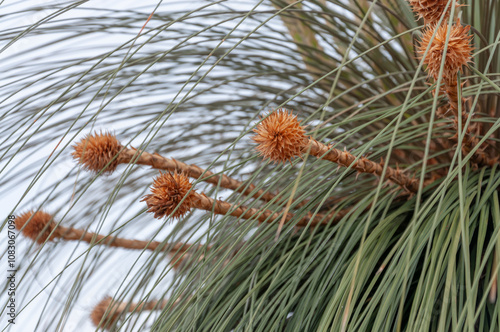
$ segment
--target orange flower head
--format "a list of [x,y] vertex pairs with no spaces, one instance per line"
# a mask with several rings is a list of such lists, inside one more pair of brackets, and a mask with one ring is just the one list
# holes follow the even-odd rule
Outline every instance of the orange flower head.
[[271,113],[261,121],[253,131],[257,134],[252,139],[258,144],[257,149],[264,158],[268,158],[275,162],[282,162],[291,161],[292,157],[300,156],[308,141],[304,129],[300,124],[296,116],[284,109],[279,109]]
[[423,18],[425,23],[426,24],[430,24],[437,23],[440,19],[444,12],[445,17],[442,22],[446,22],[446,19],[449,17],[452,3],[445,12],[446,6],[449,0],[408,0],[411,6],[413,11],[417,14],[419,18]]
[[[180,218],[190,211],[194,204],[195,198],[194,191],[189,192],[191,188],[191,184],[187,176],[181,173],[174,172],[174,173],[166,172],[168,173],[162,173],[154,179],[151,189],[152,194],[145,195],[141,201],[146,201],[148,208],[148,212],[154,213],[154,217],[159,219],[171,215],[175,218]],[[182,205],[178,206],[184,198]]]
[[97,304],[92,311],[90,315],[91,320],[96,327],[100,324],[103,329],[110,329],[116,322],[119,318],[122,312],[114,302],[111,297],[107,296]]
[[33,211],[29,211],[22,214],[15,219],[15,226],[18,230],[22,229],[22,233],[27,237],[35,241],[40,244],[44,243],[46,241],[50,241],[57,237],[58,237],[57,231],[53,233],[52,232],[56,227],[55,223],[52,216],[48,213],[42,211],[38,211],[33,214]]
[[[110,162],[120,151],[122,147],[120,143],[112,133],[95,133],[83,138],[80,142],[73,146],[74,150],[72,154],[73,158],[79,162],[87,170],[92,171],[97,173],[104,169],[103,174],[104,173],[112,173],[117,167],[119,163],[118,158],[115,158],[110,164]],[[107,164],[108,165],[105,170],[104,168]]]
[[[462,26],[458,19],[456,24],[452,25],[449,40],[444,66],[443,73],[444,82],[448,85],[457,85],[457,72],[462,71],[462,67],[472,60],[472,52],[473,48],[471,44],[472,36],[468,34],[471,26]],[[428,46],[435,31],[436,33],[435,37],[424,60],[424,64],[426,64],[429,75],[436,80],[438,79],[442,58],[444,51],[446,40],[448,25],[445,24],[438,27],[436,31],[436,26],[430,26],[424,32],[422,39],[418,48],[418,52],[422,58]]]

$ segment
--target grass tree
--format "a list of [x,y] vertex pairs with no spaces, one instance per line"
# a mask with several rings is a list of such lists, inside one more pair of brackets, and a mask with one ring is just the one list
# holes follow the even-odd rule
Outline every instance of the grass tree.
[[1,32],[2,53],[20,56],[8,59],[3,67],[0,125],[4,134],[0,150],[3,193],[22,186],[19,197],[10,198],[18,236],[18,320],[32,320],[35,330],[67,331],[78,318],[92,330],[153,331],[496,331],[500,329],[499,275],[500,239],[499,164],[500,130],[500,6],[497,0],[317,0],[305,1],[275,0],[249,2],[201,1],[191,6],[162,2],[143,5],[93,8],[87,0],[13,9],[0,16],[0,23],[25,14],[40,17],[34,24],[15,25]]

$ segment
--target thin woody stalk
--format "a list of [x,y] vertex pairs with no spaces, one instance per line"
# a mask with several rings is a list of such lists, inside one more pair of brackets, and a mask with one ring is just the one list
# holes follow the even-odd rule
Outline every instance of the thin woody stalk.
[[[146,302],[137,303],[131,302],[133,303],[118,301],[114,301],[111,297],[107,296],[95,306],[90,315],[91,320],[96,327],[99,326],[105,329],[109,329],[113,327],[120,318],[126,313],[139,313],[146,310],[150,311],[153,310],[164,310],[169,302],[169,300],[154,300]],[[175,305],[180,301],[178,300],[172,305]]]
[[[361,173],[370,173],[382,177],[383,173],[383,164],[372,161],[364,157],[360,157],[357,161],[355,156],[348,152],[333,148],[331,145],[327,145],[310,138],[307,144],[302,151],[305,152],[309,151],[310,154],[318,158],[324,159],[345,167],[349,167]],[[402,188],[414,193],[418,191],[418,182],[415,178],[410,178],[398,169],[387,167],[384,179],[392,181],[402,187]]]
[[[333,162],[341,166],[349,167],[361,173],[369,173],[374,174],[380,177],[383,175],[383,164],[375,162],[363,157],[356,160],[355,156],[348,152],[333,148],[331,145],[327,145],[306,136],[304,128],[293,114],[284,109],[280,109],[268,115],[253,131],[257,134],[252,138],[258,144],[257,149],[264,157],[270,159],[275,162],[286,162],[305,153]],[[405,175],[401,170],[387,167],[384,180],[390,180],[409,192],[415,193],[418,189],[418,181]]]
[[[235,206],[228,202],[220,200],[215,200],[203,194],[200,194],[193,190],[188,178],[184,174],[176,173],[162,173],[154,179],[153,185],[151,187],[151,194],[145,195],[142,201],[145,201],[148,207],[148,212],[153,213],[155,218],[159,219],[170,216],[174,218],[179,218],[183,216],[193,208],[209,211],[221,215],[229,215],[245,219],[254,219],[261,223],[278,223],[281,219],[280,213],[268,209],[252,208],[240,205]],[[303,218],[297,222],[296,226],[301,226],[325,224],[338,221],[350,211],[346,209],[347,210],[335,211],[328,215],[317,215],[312,220],[309,216]],[[285,222],[290,222],[296,216],[291,213],[286,213]]]
[[148,165],[153,168],[170,171],[171,172],[182,172],[186,174],[191,178],[198,179],[202,178],[202,181],[215,185],[219,185],[220,180],[220,187],[236,191],[248,196],[260,199],[267,202],[275,198],[276,196],[261,189],[254,192],[256,186],[252,184],[247,185],[243,182],[232,178],[224,174],[220,175],[216,175],[212,172],[201,168],[195,165],[188,165],[178,160],[166,158],[157,154],[153,154],[143,151],[139,152],[134,149],[129,149],[125,148],[120,154],[119,161],[123,163],[127,163],[132,162],[143,165]]
[[252,184],[246,184],[223,174],[217,175],[210,171],[201,168],[195,165],[189,165],[177,160],[166,158],[156,153],[152,154],[145,151],[140,151],[136,149],[123,147],[113,134],[107,133],[94,133],[93,135],[89,135],[74,146],[73,157],[88,170],[98,172],[110,173],[114,171],[119,164],[123,164],[134,163],[172,172],[181,172],[192,178],[201,180],[214,185],[219,185],[220,180],[220,187],[236,191],[248,196],[268,202],[276,198],[276,196],[261,189],[255,191],[256,186]]
[[[133,240],[107,236],[78,229],[68,227],[58,226],[50,214],[42,211],[38,211],[34,213],[30,211],[22,214],[16,220],[16,228],[22,232],[25,236],[40,244],[56,239],[60,239],[68,241],[82,241],[90,244],[101,245],[137,250],[159,250],[163,251],[168,250],[170,254],[177,258],[184,253],[193,247],[192,245],[179,242],[174,244],[162,243],[158,241],[151,241]],[[205,247],[204,245],[197,245],[198,249]]]
[[[260,222],[258,223],[279,223],[281,219],[280,213],[277,213],[270,210],[266,210],[255,208],[251,208],[240,205],[235,208],[232,204],[224,201],[214,199],[201,194],[195,193],[195,196],[197,200],[195,207],[201,209],[209,211],[214,211],[215,214],[226,215],[227,214],[244,219],[250,219],[254,218]],[[295,226],[304,227],[308,225],[313,226],[321,224],[327,224],[331,222],[331,218],[335,218],[334,222],[338,221],[350,211],[350,208],[336,212],[334,212],[326,216],[322,214],[316,215],[314,219],[307,217],[302,218]],[[289,222],[296,216],[292,213],[287,213],[285,219],[286,224]]]

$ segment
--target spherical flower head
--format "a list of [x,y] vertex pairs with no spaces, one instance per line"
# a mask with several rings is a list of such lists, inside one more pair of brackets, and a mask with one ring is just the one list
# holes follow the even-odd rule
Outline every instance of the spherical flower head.
[[[471,26],[462,26],[458,19],[456,24],[452,25],[448,45],[443,72],[443,76],[444,82],[448,85],[457,85],[457,73],[462,70],[462,67],[472,60],[472,49],[471,42],[472,36],[468,34]],[[436,34],[430,46],[429,50],[424,60],[424,64],[426,64],[429,75],[436,80],[438,79],[441,63],[446,41],[448,26],[445,24],[438,27],[436,32],[436,26],[430,26],[424,32],[422,39],[418,48],[418,52],[422,58],[430,42],[435,30]]]
[[73,158],[79,162],[87,170],[92,171],[97,173],[103,170],[103,173],[112,173],[116,169],[119,162],[117,158],[113,159],[120,151],[122,147],[116,137],[110,133],[96,133],[83,138],[80,142],[73,146],[74,150],[72,154]]
[[[192,187],[188,177],[184,174],[175,172],[173,173],[168,172],[166,173],[162,173],[154,179],[151,189],[152,194],[145,195],[142,201],[145,201],[148,207],[147,213],[148,212],[154,213],[154,217],[159,219],[171,215],[175,218],[180,218],[190,211],[193,206],[195,195],[194,191],[190,191],[191,187]],[[179,205],[184,198],[184,200],[180,206]]]
[[95,326],[100,326],[105,329],[108,329],[112,327],[120,317],[121,311],[119,311],[116,305],[113,305],[114,301],[111,297],[107,296],[96,305],[92,311],[90,315],[91,320]]
[[449,5],[445,13],[445,11],[448,0],[408,0],[411,6],[413,11],[417,14],[419,18],[423,18],[426,25],[427,24],[438,23],[438,22],[443,14],[443,12],[445,16],[442,22],[446,22],[446,20],[449,16],[451,9],[452,4]]
[[308,141],[304,129],[300,124],[296,116],[284,109],[279,109],[271,113],[261,121],[253,131],[257,134],[252,139],[258,144],[257,149],[264,158],[270,159],[274,162],[284,162],[291,161],[292,157],[300,156]]
[[56,232],[52,233],[56,225],[53,220],[53,216],[48,213],[42,211],[38,211],[34,213],[33,211],[29,211],[22,214],[15,219],[15,226],[18,230],[22,230],[22,233],[27,237],[35,241],[40,244],[44,243],[46,241],[50,241],[57,237]]

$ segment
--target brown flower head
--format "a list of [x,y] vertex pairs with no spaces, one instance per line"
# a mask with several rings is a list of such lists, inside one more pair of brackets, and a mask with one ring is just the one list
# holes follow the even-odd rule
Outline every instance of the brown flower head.
[[[462,67],[472,60],[472,56],[471,35],[469,35],[470,26],[462,26],[458,19],[456,24],[452,25],[449,40],[445,61],[443,72],[443,76],[444,82],[448,85],[456,85],[457,73],[462,70]],[[445,24],[438,27],[435,37],[430,47],[424,62],[427,66],[428,73],[437,81],[446,40],[448,25]],[[422,39],[418,48],[418,52],[422,58],[430,42],[435,30],[437,26],[430,26],[424,32]]]
[[72,154],[73,158],[83,165],[84,168],[90,171],[99,172],[107,165],[108,165],[102,173],[111,173],[116,169],[119,162],[116,157],[110,164],[110,162],[120,151],[122,147],[120,143],[112,133],[96,133],[83,138],[80,142],[73,146],[74,150]]
[[[44,243],[46,241],[50,241],[59,236],[58,235],[57,232],[52,233],[52,232],[56,226],[52,216],[48,213],[42,211],[38,211],[33,214],[33,211],[29,211],[22,214],[15,219],[15,225],[18,230],[22,229],[22,233],[27,237],[35,241],[40,244]],[[31,221],[29,219],[32,217]]]
[[305,131],[296,117],[292,113],[285,109],[279,109],[271,113],[259,123],[253,131],[257,134],[252,138],[258,144],[257,149],[264,158],[268,158],[275,162],[283,162],[290,161],[293,157],[300,156],[303,149],[309,140],[305,135]]
[[119,318],[122,313],[120,309],[117,304],[115,304],[112,298],[107,296],[97,304],[92,311],[90,315],[91,320],[95,326],[99,326],[100,323],[102,328],[107,329],[111,328],[116,322]]
[[[148,212],[154,213],[154,217],[159,219],[170,215],[177,208],[172,217],[179,218],[185,215],[193,206],[195,198],[194,191],[189,192],[191,185],[187,176],[181,173],[176,172],[172,173],[169,172],[165,173],[160,173],[160,175],[155,178],[151,188],[152,194],[145,195],[141,201],[146,201],[148,208]],[[188,195],[183,201],[181,206],[177,207],[186,195]]]
[[[426,25],[438,22],[445,11],[448,0],[408,0],[411,6],[413,11],[417,14],[419,18],[423,18]],[[451,9],[452,4],[451,3],[446,11],[445,16],[442,22],[444,22],[449,17]]]

